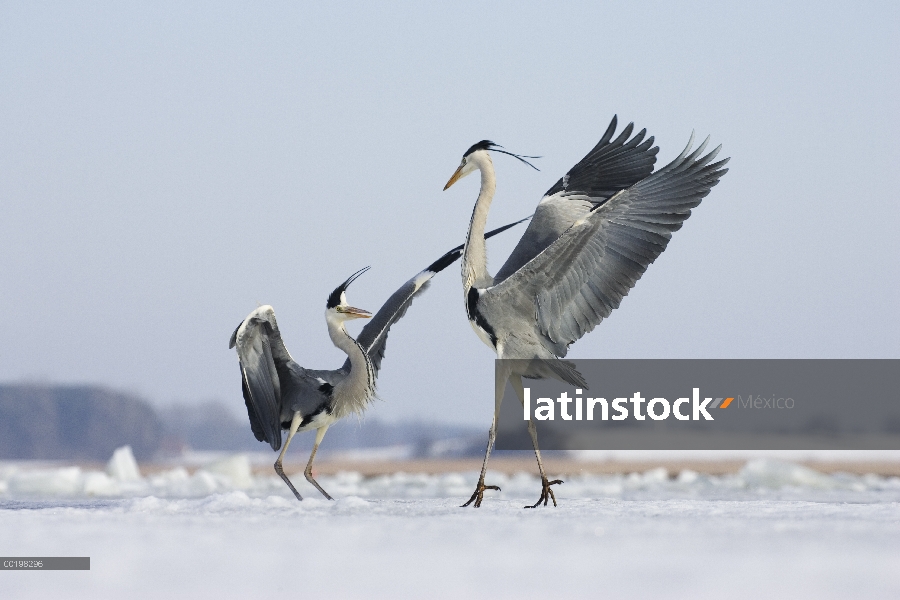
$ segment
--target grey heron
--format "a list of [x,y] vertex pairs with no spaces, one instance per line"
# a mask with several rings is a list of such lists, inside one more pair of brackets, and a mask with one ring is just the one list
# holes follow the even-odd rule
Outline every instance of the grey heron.
[[[615,116],[598,144],[544,194],[524,235],[495,277],[487,272],[484,229],[496,184],[490,151],[508,154],[534,167],[523,158],[485,139],[469,148],[444,189],[476,170],[480,171],[481,185],[469,225],[461,265],[464,300],[469,321],[479,338],[502,359],[543,359],[507,367],[496,376],[494,415],[480,477],[474,493],[463,506],[482,504],[484,490],[500,488],[485,485],[486,469],[496,435],[497,420],[507,379],[522,400],[522,378],[554,378],[586,389],[584,378],[565,357],[570,346],[609,316],[659,254],[664,251],[672,235],[724,174],[727,159],[712,163],[722,146],[703,156],[709,137],[692,153],[693,133],[684,151],[673,162],[653,173],[658,150],[643,129],[632,138],[633,124],[629,124],[614,141],[617,120]],[[542,482],[541,496],[531,509],[556,498],[551,486],[563,481],[548,481],[543,467],[534,423],[529,419],[528,426]]]
[[[298,431],[316,430],[314,445],[304,473],[306,479],[328,499],[333,499],[312,477],[312,465],[318,448],[329,426],[346,415],[362,413],[375,393],[376,381],[385,352],[386,339],[391,326],[403,317],[415,297],[424,292],[433,276],[460,258],[463,246],[459,245],[447,253],[405,283],[392,295],[375,315],[347,304],[346,290],[368,267],[354,273],[328,296],[325,315],[328,332],[333,344],[348,355],[343,367],[333,370],[306,369],[293,360],[282,339],[273,308],[267,305],[258,307],[241,322],[230,338],[229,348],[236,348],[240,365],[243,394],[252,431],[258,441],[266,441],[274,451],[281,451],[273,467],[298,500],[303,499],[283,470],[283,459],[293,437]],[[345,321],[360,318],[372,318],[355,340],[346,332]],[[489,232],[485,237],[491,237],[529,218],[521,220]],[[290,432],[282,448],[282,429]]]

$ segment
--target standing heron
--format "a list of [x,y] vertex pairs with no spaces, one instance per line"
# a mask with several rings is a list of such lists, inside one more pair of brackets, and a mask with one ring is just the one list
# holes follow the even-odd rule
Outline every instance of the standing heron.
[[[315,442],[304,473],[306,479],[328,499],[333,499],[312,477],[312,466],[318,447],[331,424],[352,413],[361,414],[375,394],[376,380],[385,352],[386,341],[390,327],[404,315],[415,297],[425,291],[431,278],[460,257],[463,246],[458,246],[441,257],[398,289],[374,316],[367,311],[349,306],[346,299],[346,288],[369,267],[354,273],[328,296],[325,315],[328,332],[333,344],[348,355],[343,367],[335,370],[313,370],[304,368],[294,361],[284,344],[271,306],[259,306],[239,325],[230,338],[229,348],[236,348],[240,364],[243,394],[252,430],[257,440],[268,442],[274,451],[281,449],[274,469],[300,501],[301,496],[283,470],[282,462],[293,436],[299,431],[316,430]],[[360,318],[372,318],[355,340],[345,330],[345,321]],[[490,231],[485,237],[491,237],[527,219]],[[288,430],[288,437],[282,449],[282,429]]]
[[[482,504],[484,490],[500,488],[485,485],[485,472],[494,441],[504,388],[508,379],[521,400],[523,396],[522,378],[554,378],[585,389],[585,381],[571,363],[559,360],[567,354],[568,347],[609,316],[659,254],[664,251],[672,235],[724,174],[727,159],[711,164],[722,146],[701,157],[709,138],[689,155],[693,134],[684,151],[671,163],[653,174],[657,151],[644,129],[630,139],[634,124],[629,124],[614,141],[617,120],[615,116],[599,143],[543,196],[524,235],[496,276],[489,275],[486,263],[485,226],[496,183],[490,151],[506,153],[533,167],[525,158],[506,151],[487,139],[470,147],[444,189],[477,169],[481,175],[481,186],[469,226],[461,264],[464,298],[468,318],[477,335],[502,359],[544,359],[512,365],[502,363],[495,382],[495,410],[481,474],[475,492],[463,506]],[[532,508],[556,498],[551,486],[563,481],[547,479],[541,459],[534,422],[527,422],[542,481],[541,495]]]

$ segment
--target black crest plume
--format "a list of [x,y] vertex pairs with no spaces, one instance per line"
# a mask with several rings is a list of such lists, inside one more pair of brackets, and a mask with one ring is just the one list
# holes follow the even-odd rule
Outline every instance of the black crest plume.
[[329,309],[337,307],[341,301],[341,295],[351,283],[371,267],[368,266],[362,269],[361,269],[352,275],[344,282],[340,285],[329,295],[326,306]]
[[518,155],[502,149],[503,147],[489,140],[483,140],[473,145],[464,153],[464,157],[467,156],[477,150],[488,150],[505,154],[510,155],[536,170],[539,171],[539,169],[525,159],[528,158],[540,158],[540,156],[534,156]]

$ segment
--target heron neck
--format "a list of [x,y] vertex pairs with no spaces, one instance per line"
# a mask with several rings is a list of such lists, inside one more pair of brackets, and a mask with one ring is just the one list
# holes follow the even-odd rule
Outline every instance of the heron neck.
[[333,393],[334,403],[334,409],[338,418],[352,412],[361,413],[370,399],[374,395],[375,387],[375,381],[374,370],[368,355],[361,347],[358,342],[351,337],[345,329],[344,322],[328,318],[327,321],[329,334],[334,345],[346,353],[350,362],[350,372],[345,378],[336,384]]
[[472,285],[488,285],[492,279],[487,270],[486,240],[484,235],[488,215],[495,191],[496,185],[495,175],[490,158],[486,156],[477,163],[481,177],[481,184],[479,194],[473,210],[462,258],[462,275],[464,290],[468,290]]

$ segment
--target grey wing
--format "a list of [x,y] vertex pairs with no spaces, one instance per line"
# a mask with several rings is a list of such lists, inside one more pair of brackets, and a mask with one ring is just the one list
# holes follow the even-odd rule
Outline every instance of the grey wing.
[[[390,327],[404,316],[414,298],[425,291],[432,277],[460,258],[464,246],[460,245],[451,250],[401,286],[385,303],[363,329],[356,340],[368,354],[377,373],[385,353],[386,341]],[[531,216],[493,230],[484,235],[486,239],[498,234],[531,218]],[[343,369],[349,369],[349,359],[346,360]]]
[[[390,297],[376,314],[365,326],[357,338],[358,343],[368,354],[377,375],[379,369],[385,353],[386,341],[391,326],[402,318],[406,313],[414,298],[427,289],[429,280],[438,272],[426,269],[405,283],[395,292]],[[349,358],[345,362],[343,369],[350,369]]]
[[282,388],[278,370],[292,360],[282,341],[272,306],[261,306],[252,312],[238,327],[231,338],[229,348],[236,348],[239,357],[242,377],[242,389],[252,429],[257,440],[269,443],[273,450],[279,450],[282,442],[280,417],[282,396]]
[[687,156],[693,141],[693,134],[685,151],[670,164],[594,209],[587,217],[575,224],[550,246],[503,283],[488,289],[480,302],[487,302],[486,309],[502,310],[503,306],[529,298],[538,329],[554,343],[565,347],[589,332],[614,310],[647,268],[666,247],[673,232],[678,230],[701,200],[728,170],[723,168],[728,159],[711,164],[721,147],[698,159],[708,142]]
[[574,223],[616,193],[633,185],[651,174],[655,164],[658,147],[653,147],[654,137],[645,140],[646,130],[642,130],[629,140],[634,128],[633,122],[626,126],[616,139],[612,139],[617,126],[617,117],[614,116],[604,135],[593,149],[546,192],[537,209],[533,219],[519,243],[496,275],[495,282],[499,283],[514,273],[551,244]]
[[642,142],[647,130],[643,128],[639,133],[629,140],[634,127],[633,123],[629,123],[615,140],[611,140],[617,126],[617,116],[614,116],[602,138],[591,151],[543,195],[548,198],[560,192],[579,194],[603,200],[645,178],[652,173],[659,147],[653,147],[653,136]]

